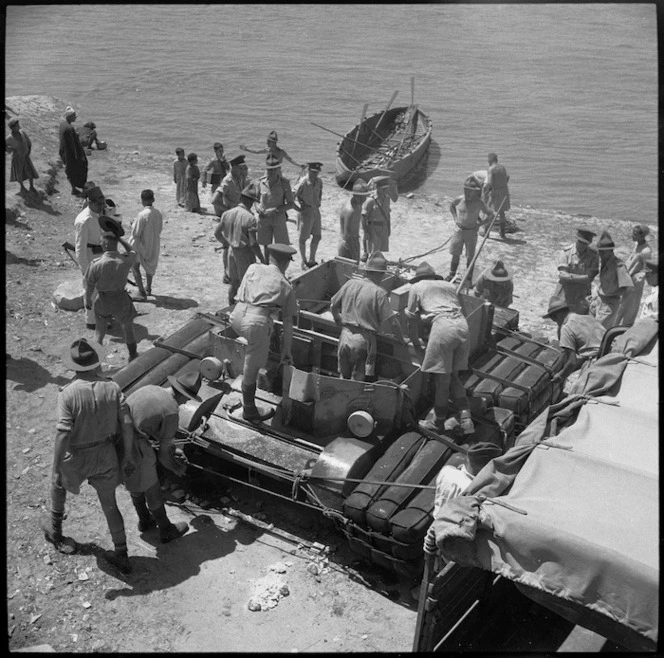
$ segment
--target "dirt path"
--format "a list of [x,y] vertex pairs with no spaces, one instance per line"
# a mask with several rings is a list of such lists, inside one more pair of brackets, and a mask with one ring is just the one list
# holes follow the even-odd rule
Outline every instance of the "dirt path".
[[[191,530],[184,538],[162,547],[150,533],[139,537],[129,495],[121,488],[117,497],[126,522],[133,573],[123,579],[98,556],[111,545],[105,523],[90,486],[68,500],[65,533],[83,545],[83,553],[63,557],[44,541],[37,524],[47,505],[58,387],[71,380],[60,361],[60,351],[79,335],[86,335],[84,314],[56,311],[50,297],[60,282],[80,276],[60,246],[64,240],[73,241],[73,221],[81,206],[57,165],[57,128],[64,103],[43,97],[7,98],[31,138],[40,191],[53,185],[55,191],[38,199],[20,198],[6,175],[7,487],[7,580],[10,650],[48,643],[57,651],[407,651],[411,646],[416,614],[407,584],[355,561],[341,535],[317,515],[239,487],[222,493],[228,506],[264,516],[276,526],[336,549],[323,556],[239,523],[216,508],[206,510],[188,501],[186,509],[169,506],[170,518],[190,522]],[[171,144],[159,158],[117,150],[110,139],[108,151],[92,151],[89,176],[120,206],[125,227],[140,209],[140,190],[149,187],[155,191],[156,205],[164,214],[161,261],[152,287],[157,301],[136,304],[139,352],[146,351],[154,340],[184,324],[195,310],[213,312],[226,305],[228,287],[221,283],[221,256],[213,235],[214,217],[187,213],[176,206],[171,178]],[[628,225],[520,207],[509,213],[519,229],[507,242],[490,239],[476,271],[493,258],[502,257],[515,273],[515,307],[520,310],[522,328],[553,337],[553,327],[540,319],[554,287],[554,250],[570,242],[579,221],[596,230],[606,224],[625,254],[630,246]],[[422,254],[442,245],[453,232],[448,199],[423,196],[415,192],[412,198],[403,197],[394,205],[391,261]],[[328,259],[336,255],[338,211],[348,196],[334,184],[332,154],[324,169],[323,234],[318,257]],[[105,369],[111,373],[128,362],[126,350],[118,334],[111,334]],[[279,592],[281,597],[273,608],[253,613],[247,603],[254,597]],[[424,257],[444,274],[449,261],[446,249]],[[249,160],[251,176],[261,176],[260,155]],[[208,194],[202,191],[201,202],[212,210]],[[293,178],[295,171],[286,166],[285,174]],[[92,118],[80,113],[79,124]],[[360,582],[364,576],[376,590]]]

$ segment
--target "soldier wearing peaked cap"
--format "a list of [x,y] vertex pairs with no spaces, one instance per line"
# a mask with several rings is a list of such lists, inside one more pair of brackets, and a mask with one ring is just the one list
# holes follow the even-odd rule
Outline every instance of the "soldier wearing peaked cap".
[[558,283],[554,292],[554,296],[564,298],[572,312],[582,315],[588,314],[591,285],[599,271],[599,257],[597,251],[591,244],[596,234],[586,228],[577,228],[576,243],[566,247],[557,255]]
[[258,225],[256,218],[251,212],[251,207],[258,199],[258,194],[253,186],[247,186],[240,194],[240,204],[222,213],[221,219],[214,232],[215,237],[222,245],[227,256],[227,274],[229,286],[229,305],[235,303],[235,297],[241,282],[249,266],[257,261],[266,263],[257,240]]
[[252,149],[243,144],[240,144],[239,148],[244,151],[254,154],[262,154],[271,155],[276,158],[281,165],[284,159],[297,167],[304,168],[304,165],[300,165],[291,158],[284,149],[281,148],[277,145],[278,139],[277,131],[271,130],[267,137],[267,147],[260,149]]
[[600,267],[598,285],[590,305],[590,314],[599,320],[607,330],[615,325],[622,298],[626,291],[633,287],[633,282],[623,262],[615,256],[614,251],[615,245],[608,231],[603,230],[597,242],[597,249],[599,253]]
[[376,337],[384,322],[388,322],[393,332],[401,342],[406,343],[398,318],[391,306],[387,292],[380,284],[387,270],[387,262],[381,252],[375,252],[366,262],[360,272],[365,276],[350,278],[333,296],[331,302],[331,311],[336,323],[342,327],[338,345],[338,366],[341,378],[359,381],[376,381]]
[[[320,208],[322,200],[323,183],[319,176],[322,166],[321,162],[309,162],[307,174],[301,177],[294,190],[294,200],[300,209],[298,216],[299,249],[302,261],[301,268],[306,269],[316,265],[316,253],[321,237],[321,217]],[[309,259],[306,256],[306,241],[311,238]]]
[[294,200],[290,182],[281,175],[281,164],[277,158],[269,154],[266,159],[266,174],[259,179],[257,188],[259,197],[256,206],[258,217],[258,244],[265,246],[265,261],[268,257],[267,246],[273,242],[286,244],[290,244],[286,222],[288,218],[287,211],[296,207]]
[[360,227],[362,220],[362,208],[370,193],[368,186],[361,178],[355,181],[352,190],[352,196],[344,205],[340,211],[340,240],[338,248],[338,255],[345,258],[353,260],[357,263],[360,259],[360,242],[359,237]]
[[[87,267],[84,275],[85,285],[84,301],[86,309],[93,309],[95,317],[95,340],[101,345],[107,329],[107,322],[115,319],[121,324],[128,350],[130,361],[137,357],[137,347],[133,324],[133,320],[137,314],[131,298],[125,289],[129,272],[137,260],[137,255],[129,243],[123,240],[124,231],[119,221],[102,215],[98,220],[102,231],[102,246],[104,253]],[[117,248],[119,241],[126,253],[120,253]],[[96,290],[98,296],[93,302],[93,294]]]
[[291,349],[293,330],[293,322],[298,312],[298,305],[292,286],[284,276],[296,250],[288,244],[275,243],[266,246],[270,264],[256,263],[249,266],[241,282],[236,297],[236,303],[230,317],[231,327],[247,341],[242,378],[243,417],[252,422],[262,421],[271,417],[274,412],[257,407],[255,400],[256,388],[259,370],[267,364],[271,337],[274,329],[274,320],[281,311],[283,327],[281,339],[281,359],[284,364],[292,363]]

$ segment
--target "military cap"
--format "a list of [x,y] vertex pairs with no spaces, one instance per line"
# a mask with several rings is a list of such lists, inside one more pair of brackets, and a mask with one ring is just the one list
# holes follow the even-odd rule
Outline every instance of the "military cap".
[[248,184],[241,192],[241,196],[248,198],[252,200],[256,201],[260,200],[260,196],[254,184]]
[[281,243],[274,243],[267,246],[267,250],[271,256],[280,261],[291,261],[293,255],[297,253],[297,250],[290,245]]
[[268,139],[277,142],[278,140],[278,136],[276,131],[272,130],[268,135]]
[[361,179],[355,180],[352,190],[352,194],[360,196],[367,196],[371,193],[365,181]]
[[577,228],[577,241],[583,242],[589,245],[597,234],[592,231],[585,228]]
[[362,267],[363,271],[376,272],[385,272],[387,269],[387,262],[384,256],[381,251],[376,251],[369,257]]
[[489,442],[480,442],[469,447],[467,451],[467,459],[471,470],[475,475],[491,460],[502,455],[502,450],[500,446]]
[[548,311],[541,317],[546,318],[550,318],[555,312],[563,310],[567,310],[569,307],[566,301],[561,297],[553,295],[550,299]]
[[320,162],[308,162],[307,165],[310,170],[313,170],[319,172],[322,170],[323,164]]
[[281,167],[281,163],[278,158],[271,154],[268,154],[268,155],[266,159],[266,169],[272,169],[279,168]]
[[416,269],[415,276],[410,281],[411,285],[422,280],[442,280],[445,278],[440,275],[436,274],[435,270],[430,264],[424,261],[418,265]]
[[177,391],[188,398],[196,401],[201,402],[201,398],[198,395],[202,380],[200,372],[195,371],[191,371],[186,373],[175,376],[169,375],[167,379],[170,385]]
[[15,117],[11,119],[10,119],[8,123],[8,125],[10,129],[16,125],[19,124],[19,119]]
[[117,239],[125,234],[123,227],[119,221],[109,216],[101,215],[98,221],[104,236],[109,237],[114,237]]
[[237,166],[244,163],[245,161],[246,156],[242,154],[235,157],[230,160],[229,163],[232,166]]
[[598,251],[605,251],[614,249],[615,245],[608,231],[607,230],[603,230],[598,239],[596,247]]
[[88,341],[84,337],[75,341],[62,352],[62,359],[65,366],[69,369],[81,372],[89,371],[99,367],[104,356],[104,351],[103,347],[94,341]]
[[511,271],[504,264],[502,260],[496,260],[492,267],[486,269],[481,275],[486,279],[494,281],[506,281],[511,279],[512,277]]

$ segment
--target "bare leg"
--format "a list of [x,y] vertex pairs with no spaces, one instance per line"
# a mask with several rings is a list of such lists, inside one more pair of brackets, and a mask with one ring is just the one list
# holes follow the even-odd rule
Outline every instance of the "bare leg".
[[299,239],[299,249],[301,257],[302,262],[302,266],[303,270],[305,268],[307,264],[306,253],[306,240]]
[[153,275],[149,274],[146,271],[146,291],[148,295],[152,295],[152,287]]
[[146,292],[143,283],[139,264],[132,265],[132,271],[135,277],[135,281],[140,294],[142,297],[146,297]]
[[106,334],[107,328],[107,322],[105,319],[97,317],[95,323],[95,339],[99,345],[103,345],[103,340]]
[[434,378],[435,385],[434,408],[435,423],[442,427],[447,417],[449,409],[449,403],[451,383],[453,376],[449,374],[434,373]]
[[137,357],[137,347],[135,335],[133,322],[130,321],[122,325],[122,328],[124,335],[129,354],[129,361],[130,361]]

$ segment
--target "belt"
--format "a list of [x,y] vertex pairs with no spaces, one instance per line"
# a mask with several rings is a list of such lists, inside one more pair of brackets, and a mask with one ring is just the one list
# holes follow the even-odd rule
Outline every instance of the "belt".
[[457,228],[464,231],[473,230],[473,231],[478,230],[479,227],[478,226],[474,227],[466,228],[463,227],[458,224],[456,224]]
[[85,450],[91,448],[99,446],[109,441],[113,441],[117,438],[117,434],[112,434],[99,441],[87,444],[80,446],[72,446],[72,450],[77,451]]
[[382,221],[373,220],[369,220],[368,219],[367,224],[376,225],[382,225],[386,222]]
[[269,307],[264,306],[260,306],[245,302],[237,302],[236,306],[240,307],[242,305],[249,311],[255,313],[264,317],[270,317],[276,310]]
[[366,332],[373,334],[377,334],[377,332],[373,330],[364,328],[357,325],[349,324],[344,322],[341,326],[347,328],[353,331]]

